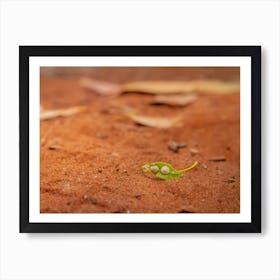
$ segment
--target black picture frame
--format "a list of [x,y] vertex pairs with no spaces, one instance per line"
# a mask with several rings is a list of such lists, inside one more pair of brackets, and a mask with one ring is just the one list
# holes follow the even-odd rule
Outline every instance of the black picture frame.
[[[261,46],[19,46],[19,91],[20,103],[19,107],[20,125],[20,232],[25,233],[141,233],[211,233],[215,232],[224,233],[261,233]],[[33,223],[29,221],[29,58],[33,56],[141,56],[247,56],[251,58],[251,223]]]

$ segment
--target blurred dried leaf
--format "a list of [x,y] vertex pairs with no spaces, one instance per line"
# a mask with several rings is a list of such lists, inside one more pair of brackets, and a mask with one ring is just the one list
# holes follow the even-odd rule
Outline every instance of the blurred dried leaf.
[[121,87],[120,85],[109,82],[95,80],[87,78],[82,78],[80,81],[80,85],[102,96],[117,96],[121,94],[122,92]]
[[239,82],[230,81],[210,80],[192,80],[188,81],[141,81],[126,83],[122,85],[122,92],[136,92],[154,94],[165,94],[169,95],[180,94],[192,94],[193,92],[201,94],[224,94],[239,93],[240,89],[240,85]]
[[95,80],[88,78],[83,78],[79,81],[82,86],[91,90],[102,96],[117,96],[123,93],[133,92],[150,94],[161,95],[191,94],[194,92],[200,94],[224,94],[239,93],[240,89],[240,85],[238,81],[203,80],[177,81],[141,81],[129,82],[121,84],[117,84],[110,82],[101,81]]
[[185,95],[173,95],[169,96],[165,95],[157,95],[151,102],[151,104],[163,104],[171,106],[185,106],[191,104],[196,101],[198,97],[194,94],[190,95]]
[[165,129],[173,126],[178,122],[180,118],[179,117],[175,118],[171,118],[155,117],[149,117],[132,113],[126,115],[135,122],[142,125],[150,127],[161,128]]
[[76,107],[72,107],[64,109],[49,110],[43,111],[40,112],[40,120],[46,120],[55,118],[60,117],[66,117],[74,115],[80,112],[86,111],[85,110],[86,107],[82,106],[74,106]]

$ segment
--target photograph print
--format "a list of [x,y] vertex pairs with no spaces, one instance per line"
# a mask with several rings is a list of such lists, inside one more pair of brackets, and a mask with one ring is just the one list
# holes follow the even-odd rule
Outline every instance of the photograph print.
[[21,46],[20,52],[21,176],[21,232],[260,232],[260,110],[260,47],[106,47],[59,47]]

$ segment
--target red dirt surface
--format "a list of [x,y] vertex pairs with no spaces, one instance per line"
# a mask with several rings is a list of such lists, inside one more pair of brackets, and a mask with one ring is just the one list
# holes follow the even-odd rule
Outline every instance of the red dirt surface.
[[[40,184],[40,213],[204,213],[238,213],[240,209],[240,138],[240,105],[239,94],[223,95],[201,95],[196,102],[185,107],[157,106],[148,104],[154,96],[144,94],[130,93],[115,97],[103,97],[81,87],[79,81],[81,77],[85,77],[120,83],[139,80],[174,80],[205,79],[239,80],[239,68],[124,68],[95,68],[41,69],[41,105],[46,110],[82,105],[87,107],[87,111],[68,117],[41,121]],[[182,117],[181,126],[164,129],[139,126],[122,114],[123,107],[133,108],[138,112],[147,116]],[[191,165],[196,160],[200,163],[196,168],[184,174],[182,178],[164,181],[142,172],[141,168],[143,164],[160,161],[168,162],[179,170]],[[187,147],[175,153],[167,148],[168,142],[172,140],[181,143],[186,143]],[[226,161],[209,161],[210,157],[224,156]],[[200,152],[196,154],[190,153],[194,149]]]

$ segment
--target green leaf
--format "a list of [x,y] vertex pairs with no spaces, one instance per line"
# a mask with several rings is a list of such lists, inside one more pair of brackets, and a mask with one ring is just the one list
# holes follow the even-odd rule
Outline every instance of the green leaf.
[[156,162],[148,164],[143,165],[142,167],[142,171],[145,172],[150,172],[155,176],[161,179],[166,180],[178,178],[182,177],[184,173],[194,168],[198,163],[197,160],[193,165],[189,167],[178,171],[168,163],[162,162]]

